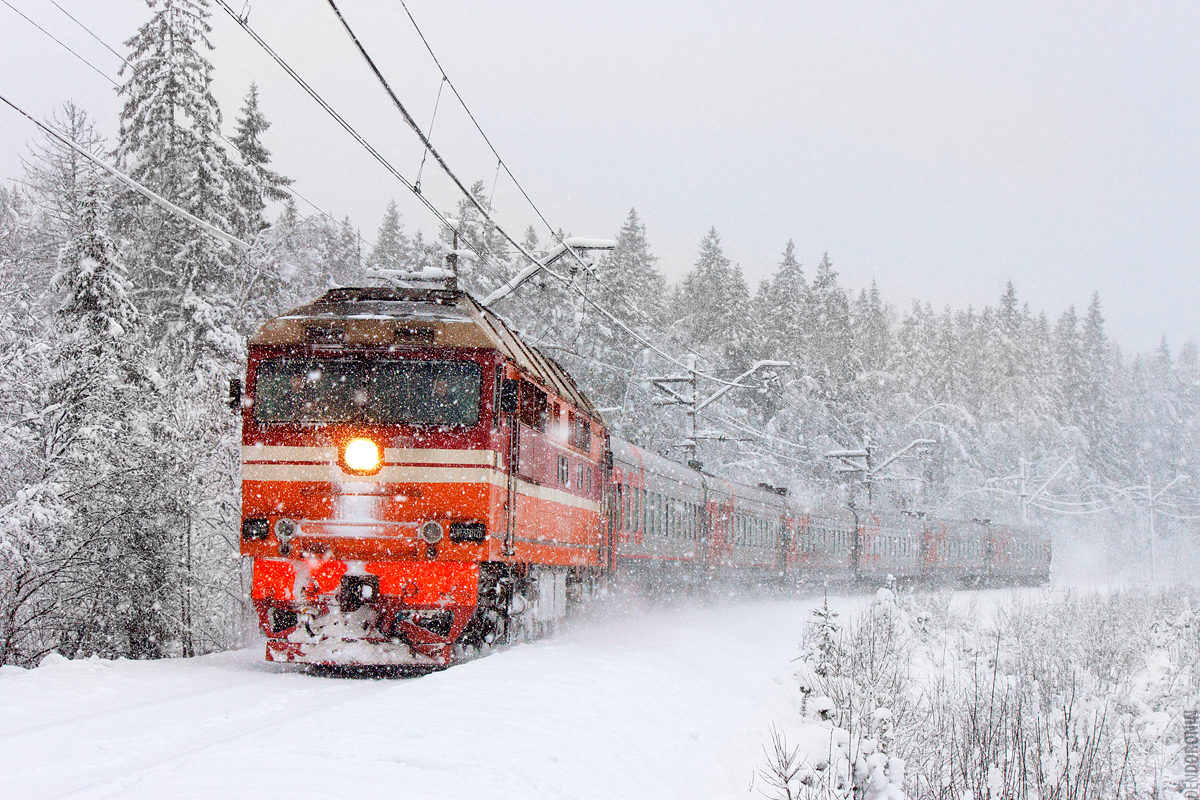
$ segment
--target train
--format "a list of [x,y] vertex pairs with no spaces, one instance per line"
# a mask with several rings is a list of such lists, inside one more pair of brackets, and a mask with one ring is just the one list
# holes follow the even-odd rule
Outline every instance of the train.
[[230,405],[241,415],[242,554],[250,564],[250,599],[266,639],[266,660],[283,663],[429,669],[443,668],[475,649],[548,632],[579,605],[617,583],[682,593],[756,584],[788,591],[817,582],[896,581],[1035,583],[1049,579],[1050,541],[1040,527],[804,506],[780,488],[729,481],[618,439],[565,368],[516,334],[500,317],[451,283],[338,289],[266,322],[248,342],[246,374],[230,383]]

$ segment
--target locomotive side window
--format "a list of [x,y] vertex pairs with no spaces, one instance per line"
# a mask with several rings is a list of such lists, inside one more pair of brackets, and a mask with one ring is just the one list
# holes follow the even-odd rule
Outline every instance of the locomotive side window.
[[637,527],[638,532],[645,532],[644,517],[645,519],[645,507],[646,493],[644,489],[638,489],[636,499],[637,506],[635,518]]
[[520,387],[519,412],[519,419],[522,424],[533,427],[542,432],[546,431],[548,411],[547,397],[545,393],[526,381],[522,381]]
[[571,414],[571,438],[572,444],[575,448],[585,452],[590,451],[591,426],[588,418]]
[[618,484],[618,501],[621,509],[620,513],[621,527],[622,530],[629,530],[631,526],[629,522],[629,488],[627,484]]
[[254,416],[257,421],[269,423],[313,423],[356,422],[382,424],[472,426],[478,421],[480,411],[482,371],[477,363],[461,361],[447,361],[328,359],[280,359],[260,362],[256,374]]

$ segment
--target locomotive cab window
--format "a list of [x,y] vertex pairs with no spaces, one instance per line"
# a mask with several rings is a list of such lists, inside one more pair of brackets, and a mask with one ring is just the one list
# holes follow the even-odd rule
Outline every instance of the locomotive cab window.
[[358,359],[278,359],[260,362],[256,372],[253,413],[256,421],[268,423],[354,423],[459,426],[473,426],[478,420],[480,411],[482,370],[475,362],[386,359],[369,361]]

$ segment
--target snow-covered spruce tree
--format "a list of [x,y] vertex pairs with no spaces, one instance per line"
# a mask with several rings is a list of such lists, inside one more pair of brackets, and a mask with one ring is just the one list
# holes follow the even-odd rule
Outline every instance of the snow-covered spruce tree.
[[0,184],[0,664],[31,665],[57,643],[37,621],[45,614],[48,605],[40,601],[40,587],[48,579],[61,525],[69,521],[70,510],[62,500],[61,487],[48,480],[47,455],[56,451],[53,435],[42,425],[50,404],[42,386],[49,367],[49,349],[41,295],[45,288],[25,279],[28,274],[44,274],[33,209],[18,193]]
[[809,307],[814,334],[809,374],[820,384],[820,395],[825,402],[831,405],[839,418],[849,402],[860,367],[853,337],[849,300],[838,281],[838,276],[826,252],[818,265],[810,288]]
[[99,187],[92,186],[83,190],[78,206],[77,230],[64,247],[59,259],[59,268],[49,283],[51,290],[67,293],[60,312],[73,322],[75,329],[69,333],[75,340],[102,342],[122,338],[138,317],[138,311],[128,295],[132,287],[125,267],[117,258],[115,246],[107,231],[105,220],[108,215]]
[[[33,230],[37,244],[41,249],[38,261],[53,271],[62,247],[77,231],[75,227],[82,218],[80,203],[90,189],[97,189],[107,181],[107,175],[86,157],[46,135],[29,146],[29,156],[22,158],[24,177],[22,182],[38,212]],[[85,110],[68,100],[47,124],[95,156],[104,157],[105,142]],[[27,276],[44,287],[49,274]]]
[[892,344],[891,326],[891,309],[883,301],[874,278],[869,290],[862,290],[852,309],[852,318],[863,369],[869,372],[882,373],[889,368]]
[[1119,480],[1119,476],[1128,475],[1128,463],[1117,451],[1115,444],[1119,439],[1116,410],[1116,384],[1120,371],[1119,358],[1114,352],[1105,333],[1099,294],[1094,293],[1082,323],[1080,339],[1083,373],[1083,394],[1079,399],[1081,416],[1080,421],[1091,452],[1091,465],[1098,475]]
[[130,298],[131,284],[107,228],[108,212],[103,193],[92,187],[84,192],[75,234],[63,249],[50,287],[61,299],[57,313],[62,325],[52,341],[51,399],[60,410],[56,420],[64,441],[64,454],[58,466],[75,523],[60,545],[57,580],[48,586],[61,620],[59,650],[69,655],[155,656],[170,637],[170,624],[156,611],[170,600],[170,560],[156,540],[158,531],[141,524],[145,513],[156,505],[143,489],[146,476],[157,464],[154,443],[143,434],[145,419],[154,413],[153,404],[146,402],[151,385],[141,365],[137,309]]
[[263,321],[303,303],[322,293],[328,284],[329,266],[327,258],[331,251],[330,236],[337,242],[338,232],[314,219],[302,217],[296,208],[294,200],[288,197],[282,213],[271,226],[260,231],[256,238],[255,253],[238,266],[240,316],[243,321],[243,331],[248,335]]
[[391,200],[386,209],[375,239],[375,244],[365,264],[370,269],[406,270],[416,267],[412,260],[412,249],[410,241],[405,234],[396,202]]
[[785,247],[775,273],[764,282],[760,291],[759,314],[762,321],[764,354],[766,358],[786,360],[796,366],[806,363],[811,333],[808,324],[807,304],[809,289],[802,266],[795,256],[794,243],[790,238]]
[[1060,412],[1063,423],[1083,429],[1083,410],[1080,406],[1080,400],[1084,395],[1085,368],[1079,335],[1078,320],[1073,304],[1060,315],[1055,326],[1053,337],[1059,390],[1064,402]]
[[[128,42],[128,78],[118,91],[125,102],[120,114],[120,132],[115,154],[118,162],[132,177],[196,217],[223,230],[232,230],[237,214],[228,177],[236,171],[219,138],[221,112],[211,90],[213,68],[201,50],[211,50],[208,0],[147,0],[156,13]],[[119,232],[130,241],[133,271],[148,325],[154,333],[171,335],[180,361],[193,367],[202,356],[224,362],[237,355],[237,337],[231,322],[234,253],[200,229],[129,191],[120,198]]]
[[261,138],[270,125],[259,107],[258,85],[252,81],[235,124],[236,131],[231,140],[238,152],[240,161],[231,172],[230,179],[235,206],[232,220],[234,224],[233,233],[248,241],[269,225],[264,215],[268,202],[286,202],[291,196],[287,189],[292,180],[270,169],[270,153]]
[[[646,373],[642,345],[624,329],[585,305],[578,341],[579,352],[585,358],[564,358],[573,370],[580,370],[584,381],[594,389],[599,405],[621,409],[609,415],[620,436],[653,445],[655,440],[651,415],[645,413],[652,400],[640,382]],[[615,238],[615,248],[598,262],[595,282],[588,276],[582,276],[584,290],[596,299],[597,303],[631,328],[655,339],[661,338],[655,331],[664,325],[666,312],[665,279],[656,266],[658,259],[652,252],[645,225],[632,207]]]
[[734,357],[747,344],[750,312],[750,294],[740,268],[725,256],[718,233],[713,227],[702,240],[699,253],[693,268],[684,278],[680,290],[674,315],[691,346],[705,350],[724,360]]
[[[26,550],[10,549],[0,585],[10,587],[4,592],[2,660],[30,663],[52,648],[75,653],[94,631],[97,617],[84,610],[104,592],[99,585],[108,577],[98,563],[98,550],[86,548],[101,534],[89,513],[109,463],[107,416],[115,382],[110,341],[124,335],[137,314],[127,296],[128,283],[105,229],[107,190],[95,165],[48,137],[25,161],[25,186],[38,212],[22,222],[35,242],[35,250],[11,253],[0,273],[22,280],[5,288],[12,293],[5,328],[20,337],[5,348],[5,366],[20,378],[5,382],[3,405],[20,413],[6,428],[8,436],[5,451],[14,457],[12,487],[6,487],[0,505],[6,505],[5,522]],[[70,103],[54,123],[63,133],[96,153],[103,146],[85,113]],[[52,248],[59,254],[53,273],[43,272],[46,251]],[[33,310],[48,306],[56,312],[49,319]]]
[[316,288],[323,290],[335,286],[357,285],[361,283],[363,262],[359,233],[347,215],[340,224],[328,219],[322,219],[317,222],[320,231],[321,249],[320,269],[318,274]]
[[[458,201],[454,217],[460,222],[458,232],[460,249],[473,249],[482,256],[479,260],[459,259],[460,286],[475,293],[480,297],[485,296],[510,278],[514,271],[514,263],[510,263],[509,243],[492,223],[488,222],[479,211],[479,206],[491,213],[491,201],[487,196],[484,181],[476,181],[469,189],[475,203],[465,198]],[[453,231],[444,228],[439,233],[440,240],[448,246],[453,242]]]
[[[148,541],[158,546],[157,561],[170,566],[169,574],[147,576],[148,616],[172,633],[169,639],[155,638],[144,655],[188,654],[224,645],[221,618],[236,613],[236,451],[232,422],[222,402],[226,378],[240,371],[244,348],[241,332],[252,325],[240,312],[236,260],[243,257],[195,226],[129,192],[118,199],[117,229],[129,246],[127,253],[148,338],[146,361],[153,364],[156,390],[142,424],[152,442],[157,461],[156,480],[141,487],[147,512],[141,523]],[[202,52],[211,49],[208,0],[147,0],[154,14],[128,42],[127,80],[121,87],[120,135],[115,152],[118,163],[136,179],[201,220],[228,231],[237,215],[229,177],[235,170],[217,135],[222,115],[211,90],[212,66]]]
[[601,280],[596,288],[596,299],[607,309],[615,314],[627,316],[636,320],[640,317],[658,323],[663,320],[665,279],[656,267],[658,259],[651,251],[645,225],[632,207],[615,239],[615,248],[600,261],[598,272]]

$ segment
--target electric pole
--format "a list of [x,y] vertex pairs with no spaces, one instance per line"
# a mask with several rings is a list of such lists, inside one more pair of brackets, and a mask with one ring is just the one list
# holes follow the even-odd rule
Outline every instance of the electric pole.
[[687,373],[648,378],[654,387],[668,396],[657,401],[660,405],[683,405],[687,416],[687,433],[684,443],[687,453],[687,466],[699,470],[703,465],[697,458],[697,441],[705,437],[699,435],[697,428],[697,416],[699,412],[733,388],[756,388],[741,384],[742,380],[764,367],[789,367],[791,362],[765,360],[759,361],[732,381],[727,383],[702,401],[698,393],[698,382],[700,375],[696,367],[698,357],[694,354],[689,354],[686,359]]

